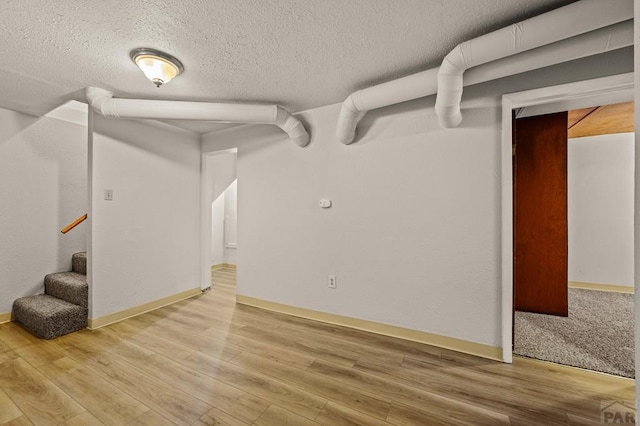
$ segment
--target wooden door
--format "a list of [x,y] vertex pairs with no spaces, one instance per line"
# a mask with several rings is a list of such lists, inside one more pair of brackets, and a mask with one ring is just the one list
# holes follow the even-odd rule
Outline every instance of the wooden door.
[[514,120],[515,132],[514,187],[514,306],[516,310],[563,316],[568,316],[568,276],[567,169],[567,112],[557,113]]

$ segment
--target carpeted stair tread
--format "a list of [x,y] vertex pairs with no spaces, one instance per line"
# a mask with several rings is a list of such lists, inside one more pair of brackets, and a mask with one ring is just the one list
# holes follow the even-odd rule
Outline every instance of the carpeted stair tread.
[[87,321],[87,308],[73,304],[49,295],[44,294],[20,298],[14,301],[13,308],[13,313],[15,321],[20,323],[37,336],[47,339],[51,339],[80,330],[86,327]]
[[86,275],[86,252],[80,252],[72,255],[72,271],[81,274]]
[[88,288],[86,280],[86,276],[75,272],[60,272],[47,275],[44,280],[45,288],[45,294],[49,295],[80,306],[86,308],[88,307]]

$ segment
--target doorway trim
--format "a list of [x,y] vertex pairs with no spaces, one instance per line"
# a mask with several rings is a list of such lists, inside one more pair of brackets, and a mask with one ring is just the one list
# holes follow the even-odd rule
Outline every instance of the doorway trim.
[[512,363],[513,359],[512,347],[513,295],[513,201],[512,139],[512,109],[527,108],[538,111],[535,114],[541,114],[592,106],[596,103],[605,104],[634,101],[634,73],[626,73],[617,75],[502,95],[502,132],[500,153],[501,159],[501,263],[502,359],[506,363]]

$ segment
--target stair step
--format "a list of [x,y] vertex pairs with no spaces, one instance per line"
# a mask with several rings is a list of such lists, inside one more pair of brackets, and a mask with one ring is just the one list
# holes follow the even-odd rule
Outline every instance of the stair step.
[[86,252],[80,252],[72,255],[72,271],[81,274],[86,275]]
[[70,303],[86,308],[88,307],[88,286],[86,280],[86,276],[75,272],[62,272],[47,275],[44,280],[45,288],[45,294],[58,298]]
[[49,295],[44,295],[28,296],[15,300],[13,306],[13,313],[14,319],[34,334],[45,339],[51,339],[86,328],[88,312],[86,308],[65,301]]

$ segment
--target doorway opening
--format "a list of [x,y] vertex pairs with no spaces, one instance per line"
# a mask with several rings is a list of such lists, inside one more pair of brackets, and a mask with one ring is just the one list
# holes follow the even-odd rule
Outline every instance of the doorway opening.
[[238,257],[237,224],[237,196],[238,192],[237,169],[237,148],[203,154],[202,158],[203,218],[203,254],[202,258],[203,270],[203,289],[215,287],[222,290],[235,292]]
[[633,102],[624,102],[530,116],[525,107],[514,112],[513,126],[514,270],[514,353],[526,357],[632,378],[634,377],[633,296],[634,274],[633,268],[634,134]]
[[[503,128],[501,149],[502,229],[502,269],[502,327],[503,361],[511,363],[513,359],[514,303],[514,214],[513,179],[513,131],[512,120],[514,112],[522,115],[524,109],[527,115],[534,116],[610,104],[633,101],[633,74],[623,74],[614,76],[551,87],[504,95],[502,101],[503,112],[502,117]],[[637,329],[634,333],[637,342]],[[633,324],[634,318],[628,318]],[[630,255],[635,258],[636,254]]]
[[[211,206],[211,224],[212,228],[211,237],[211,257],[212,285],[221,285],[232,286],[235,290],[235,281],[237,269],[237,177],[226,188],[221,194],[214,191],[214,199]],[[227,162],[230,160],[223,157],[218,158]],[[235,167],[235,156],[231,160]],[[217,180],[214,176],[214,188]],[[222,187],[227,183],[224,179]]]

